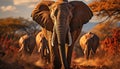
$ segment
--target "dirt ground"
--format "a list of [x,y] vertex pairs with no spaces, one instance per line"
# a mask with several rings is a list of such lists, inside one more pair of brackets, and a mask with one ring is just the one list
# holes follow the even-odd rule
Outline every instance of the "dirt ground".
[[[18,55],[14,56],[6,55],[0,56],[0,69],[50,69],[51,67],[51,65],[49,64],[44,64],[43,61],[41,61],[39,57],[40,57],[39,54],[32,54],[31,56],[27,55],[23,56]],[[71,69],[113,69],[108,66],[110,62],[109,60],[104,60],[100,61],[100,59],[94,59],[86,60],[83,58],[77,58],[79,59],[74,59],[72,62],[72,64]],[[104,61],[106,62],[103,62]]]

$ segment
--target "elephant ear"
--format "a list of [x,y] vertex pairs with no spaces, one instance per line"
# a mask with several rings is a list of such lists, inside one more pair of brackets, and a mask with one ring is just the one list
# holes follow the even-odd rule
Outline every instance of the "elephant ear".
[[55,2],[53,1],[40,1],[42,2],[38,3],[32,12],[31,17],[32,15],[33,20],[37,22],[39,24],[44,28],[45,28],[50,31],[54,30],[52,29],[53,27],[53,23],[51,18],[50,17],[50,11],[49,6],[50,6]]
[[77,29],[80,29],[83,25],[84,24],[85,24],[92,18],[93,14],[89,7],[84,3],[81,1],[72,1],[68,3],[73,6],[72,12],[73,16],[71,20],[70,27],[71,27],[71,31],[73,31]]

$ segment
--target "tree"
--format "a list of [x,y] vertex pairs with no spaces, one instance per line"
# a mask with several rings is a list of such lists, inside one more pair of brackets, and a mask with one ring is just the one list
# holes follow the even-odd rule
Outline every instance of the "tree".
[[115,28],[116,27],[118,27],[117,24],[120,20],[120,0],[92,0],[94,1],[90,3],[89,6],[92,10],[95,16],[99,17],[101,19],[106,18],[103,20],[92,29],[91,31],[95,33],[102,39],[104,39],[107,35],[108,37],[110,32],[111,34],[111,30]]
[[106,20],[109,19],[113,18],[112,19],[112,20],[116,20],[119,21],[120,19],[120,0],[93,0],[93,2],[89,4],[90,7],[94,13],[98,16],[106,17],[107,16]]

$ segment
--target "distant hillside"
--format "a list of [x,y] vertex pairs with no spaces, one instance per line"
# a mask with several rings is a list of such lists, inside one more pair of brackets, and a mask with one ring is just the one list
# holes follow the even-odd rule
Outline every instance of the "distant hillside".
[[34,32],[40,29],[40,26],[36,23],[34,21],[30,21],[21,17],[17,18],[13,18],[9,17],[10,18],[6,18],[0,19],[0,34],[17,34],[24,33],[22,34],[30,32]]

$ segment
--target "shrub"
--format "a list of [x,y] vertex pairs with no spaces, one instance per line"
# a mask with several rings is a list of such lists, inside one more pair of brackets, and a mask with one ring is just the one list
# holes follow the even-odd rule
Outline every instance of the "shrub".
[[106,55],[111,55],[109,56],[113,55],[112,56],[116,55],[120,55],[119,52],[120,54],[120,28],[117,28],[113,30],[111,36],[106,37],[102,42],[103,47],[104,45],[104,50],[106,51]]
[[18,41],[17,41],[13,38],[16,38],[10,35],[5,35],[4,33],[4,35],[0,37],[0,50],[2,51],[7,55],[16,56],[18,51]]

